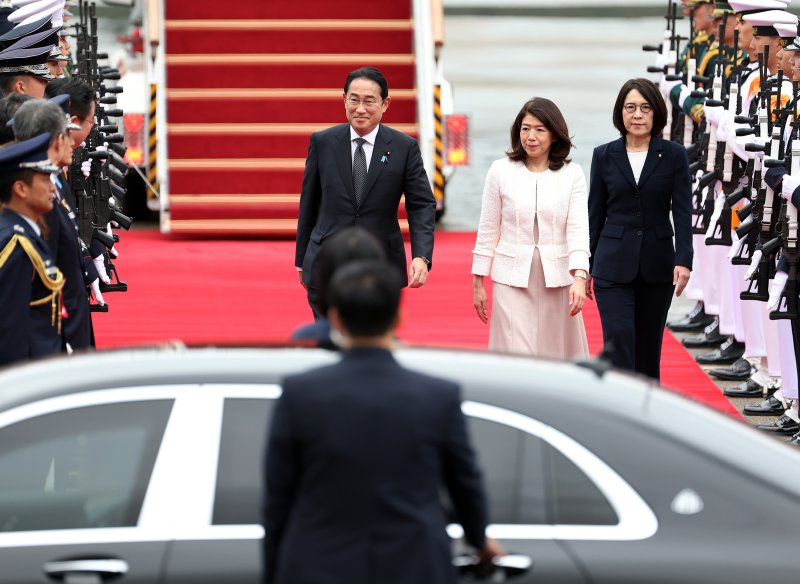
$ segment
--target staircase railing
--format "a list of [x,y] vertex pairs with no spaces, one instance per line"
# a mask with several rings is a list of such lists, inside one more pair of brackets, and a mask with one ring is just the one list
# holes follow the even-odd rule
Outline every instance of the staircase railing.
[[434,0],[413,0],[414,32],[414,41],[416,76],[417,110],[418,136],[424,166],[429,178],[433,177],[434,163],[434,140],[435,136],[434,119],[434,97],[433,90],[437,74],[435,54],[434,23],[433,13],[436,9],[438,19],[441,8],[441,2]]

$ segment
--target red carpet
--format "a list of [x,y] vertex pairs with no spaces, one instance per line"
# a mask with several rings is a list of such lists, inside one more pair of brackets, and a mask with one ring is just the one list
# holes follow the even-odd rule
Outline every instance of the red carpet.
[[[190,343],[265,343],[286,341],[295,327],[311,320],[311,315],[293,263],[294,241],[234,240],[183,240],[162,235],[155,231],[135,231],[124,234],[118,247],[122,255],[117,263],[122,280],[130,284],[128,293],[107,294],[110,313],[93,315],[98,346],[103,348],[152,343],[175,339]],[[441,232],[437,233],[434,265],[429,282],[422,289],[408,290],[404,295],[403,322],[398,335],[403,341],[411,344],[485,349],[489,327],[480,322],[473,309],[470,270],[474,233]],[[732,415],[739,414],[677,341],[668,332],[665,337],[662,365],[664,385]],[[602,338],[596,304],[588,302],[584,314],[591,353],[596,354],[601,348]]]

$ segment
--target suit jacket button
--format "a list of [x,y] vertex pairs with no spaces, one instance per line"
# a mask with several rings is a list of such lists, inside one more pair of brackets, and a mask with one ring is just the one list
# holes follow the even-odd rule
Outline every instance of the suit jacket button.
[[355,219],[359,219],[360,217],[359,213],[358,215],[357,213],[355,216]]
[[637,236],[641,236],[643,233],[643,231],[641,230],[637,230],[636,234]]

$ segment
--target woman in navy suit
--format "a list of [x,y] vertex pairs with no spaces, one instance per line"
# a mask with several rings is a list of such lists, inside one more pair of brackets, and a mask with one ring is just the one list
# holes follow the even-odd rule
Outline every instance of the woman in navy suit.
[[660,360],[663,332],[673,292],[679,296],[687,283],[692,263],[691,186],[687,155],[684,146],[659,138],[666,124],[666,106],[657,86],[647,79],[632,79],[623,84],[614,106],[613,123],[623,137],[594,149],[590,175],[589,206],[591,276],[587,282],[589,297],[593,286],[600,314],[604,338],[614,366],[642,373],[660,380]]

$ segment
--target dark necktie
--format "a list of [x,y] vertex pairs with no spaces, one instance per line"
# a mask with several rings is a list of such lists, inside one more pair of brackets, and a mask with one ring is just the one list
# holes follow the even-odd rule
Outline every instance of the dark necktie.
[[363,198],[367,175],[366,155],[363,146],[366,140],[362,138],[356,138],[355,140],[357,147],[354,154],[352,174],[354,194],[357,206],[360,206]]

